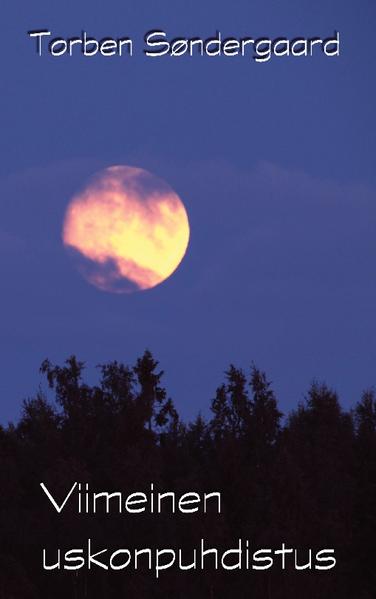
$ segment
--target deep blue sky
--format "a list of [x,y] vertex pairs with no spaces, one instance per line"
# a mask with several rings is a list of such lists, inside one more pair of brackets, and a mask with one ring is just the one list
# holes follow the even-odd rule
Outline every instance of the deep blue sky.
[[[33,395],[40,382],[38,368],[45,356],[60,363],[73,352],[87,362],[92,375],[94,365],[114,358],[132,363],[149,346],[165,370],[168,389],[185,418],[204,411],[230,361],[247,369],[253,359],[271,378],[284,411],[296,406],[314,377],[336,387],[346,407],[357,401],[362,389],[375,383],[376,227],[375,112],[376,101],[375,46],[376,5],[373,0],[338,0],[192,1],[88,0],[16,2],[4,0],[1,11],[0,68],[0,278],[1,282],[0,343],[1,421],[18,417],[22,398]],[[59,237],[64,210],[73,193],[98,169],[116,163],[143,167],[163,178],[183,197],[192,226],[191,246],[181,268],[167,282],[152,291],[126,296],[108,295],[90,286],[77,274],[62,247]],[[145,31],[162,27],[170,36],[212,36],[218,28],[226,36],[330,36],[336,28],[341,34],[341,58],[277,59],[258,65],[247,59],[145,59],[140,52]],[[129,35],[140,41],[134,59],[38,58],[26,31],[48,27],[55,35],[75,36],[83,29],[97,37]]]

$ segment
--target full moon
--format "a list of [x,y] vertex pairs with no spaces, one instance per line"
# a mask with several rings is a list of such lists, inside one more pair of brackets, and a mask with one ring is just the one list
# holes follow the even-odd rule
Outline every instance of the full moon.
[[116,293],[128,293],[152,288],[164,281],[177,269],[187,250],[190,231],[188,217],[183,203],[177,194],[163,181],[143,169],[125,166],[111,166],[93,176],[83,190],[73,197],[67,208],[63,225],[62,237],[64,245],[74,258],[81,273],[89,283],[104,291]]

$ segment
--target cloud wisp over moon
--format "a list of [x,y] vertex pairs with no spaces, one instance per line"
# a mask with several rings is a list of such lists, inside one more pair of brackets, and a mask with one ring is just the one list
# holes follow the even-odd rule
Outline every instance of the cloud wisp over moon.
[[66,211],[62,236],[64,245],[73,255],[80,271],[87,280],[101,290],[116,293],[129,293],[133,291],[150,289],[167,279],[176,269],[185,255],[188,245],[190,231],[188,217],[184,206],[178,195],[164,182],[143,169],[125,166],[112,166],[100,172],[91,179],[86,187],[72,199]]

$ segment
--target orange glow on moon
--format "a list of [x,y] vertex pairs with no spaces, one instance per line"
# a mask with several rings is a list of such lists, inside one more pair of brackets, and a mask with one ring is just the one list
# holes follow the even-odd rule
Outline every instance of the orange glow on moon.
[[125,293],[152,288],[167,279],[176,269],[186,253],[190,233],[188,217],[182,202],[176,193],[164,182],[142,169],[124,166],[113,166],[102,171],[92,178],[87,186],[70,201],[65,216],[62,236],[65,247],[72,252],[84,277],[92,284],[102,290],[117,293]]

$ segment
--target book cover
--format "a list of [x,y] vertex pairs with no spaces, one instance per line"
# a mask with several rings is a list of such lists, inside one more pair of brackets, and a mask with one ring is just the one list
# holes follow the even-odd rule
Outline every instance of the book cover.
[[0,599],[153,599],[166,598],[229,599],[373,599],[376,595],[375,542],[376,529],[375,262],[376,251],[374,31],[376,8],[373,2],[286,0],[282,2],[147,1],[4,1],[1,8],[0,181]]

